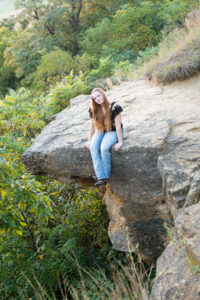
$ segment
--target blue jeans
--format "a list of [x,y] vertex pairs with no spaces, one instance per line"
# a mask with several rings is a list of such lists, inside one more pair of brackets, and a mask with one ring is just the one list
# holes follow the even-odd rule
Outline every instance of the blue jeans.
[[90,152],[92,157],[93,165],[97,179],[108,178],[110,177],[111,169],[111,157],[110,148],[119,141],[118,140],[118,139],[116,131],[111,131],[103,133],[95,132],[92,138],[92,140],[90,146]]

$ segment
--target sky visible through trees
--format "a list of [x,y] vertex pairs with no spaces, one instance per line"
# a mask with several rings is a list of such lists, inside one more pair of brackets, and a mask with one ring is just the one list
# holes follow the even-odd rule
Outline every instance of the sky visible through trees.
[[12,12],[14,9],[14,0],[0,0],[0,14],[5,13]]

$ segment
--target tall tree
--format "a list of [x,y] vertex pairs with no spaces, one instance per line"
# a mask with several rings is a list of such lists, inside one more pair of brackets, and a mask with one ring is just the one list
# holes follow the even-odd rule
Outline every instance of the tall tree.
[[78,37],[80,30],[80,16],[83,5],[83,0],[46,0],[48,1],[40,0],[17,0],[16,4],[18,8],[22,8],[26,18],[29,18],[29,21],[45,38],[46,34],[50,35],[52,40],[53,40],[54,44],[58,46],[64,50],[71,51],[73,56],[77,55],[79,46],[78,45]]

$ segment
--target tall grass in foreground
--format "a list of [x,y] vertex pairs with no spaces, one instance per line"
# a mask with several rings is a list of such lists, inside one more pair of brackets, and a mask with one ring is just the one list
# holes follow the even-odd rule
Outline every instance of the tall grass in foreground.
[[138,59],[135,64],[132,65],[131,71],[127,75],[127,79],[130,80],[139,79],[137,78],[145,77],[150,80],[154,80],[156,82],[166,84],[172,82],[176,80],[182,80],[190,77],[194,75],[200,71],[200,24],[198,18],[192,20],[192,25],[188,27],[186,23],[185,28],[177,28],[167,35],[158,46],[157,51],[150,53],[144,53],[144,60]]
[[[119,262],[116,266],[112,266],[112,277],[110,280],[101,270],[93,272],[88,273],[84,269],[81,276],[82,278],[82,286],[78,289],[71,288],[72,292],[73,299],[79,300],[80,299],[88,300],[91,299],[108,299],[119,300],[123,299],[132,300],[150,300],[150,285],[151,269],[147,271],[141,261],[137,262],[137,263],[131,260],[128,266],[123,265]],[[90,280],[90,284],[92,284],[95,286],[95,290],[93,294],[87,290],[87,286],[83,279],[86,274]]]
[[[102,299],[109,300],[150,300],[150,294],[152,274],[153,267],[151,266],[148,270],[139,258],[136,262],[131,255],[129,257],[127,265],[121,264],[119,261],[115,264],[111,264],[111,276],[107,275],[102,269],[98,268],[89,271],[83,268],[76,262],[80,277],[80,281],[78,286],[68,286],[68,279],[63,276],[58,276],[58,279],[60,290],[59,296],[54,293],[53,289],[50,288],[51,292],[50,295],[43,287],[34,275],[34,282],[26,277],[28,283],[32,287],[34,296],[30,299],[39,300],[68,300],[70,299],[77,300],[81,299],[86,300],[98,300]],[[28,300],[30,296],[26,295],[21,291],[22,300]]]

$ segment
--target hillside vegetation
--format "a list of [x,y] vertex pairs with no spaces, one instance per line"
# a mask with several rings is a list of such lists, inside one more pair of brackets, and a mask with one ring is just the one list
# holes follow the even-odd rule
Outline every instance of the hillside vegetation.
[[[108,217],[96,190],[87,189],[77,185],[68,185],[46,178],[29,174],[19,159],[22,154],[49,121],[50,117],[69,105],[69,100],[80,94],[88,94],[94,86],[100,86],[106,89],[125,80],[144,75],[164,83],[190,76],[199,70],[199,24],[187,31],[184,26],[187,13],[199,6],[199,1],[191,0],[133,1],[105,0],[97,1],[77,0],[73,1],[63,0],[16,0],[16,7],[25,10],[16,17],[1,21],[0,28],[0,201],[0,294],[3,299],[95,299],[110,299],[117,294],[130,299],[147,299],[149,292],[148,286],[152,275],[149,266],[141,266],[141,262],[136,266],[132,257],[113,250],[107,235]],[[105,286],[105,295],[102,291],[101,286]],[[129,267],[123,267],[123,263]]]
[[145,73],[145,75],[148,79],[152,79],[157,82],[166,84],[172,82],[176,80],[182,80],[190,77],[194,75],[200,71],[200,34],[199,36],[200,28],[200,13],[193,21],[191,26],[187,28],[183,28],[172,31],[164,41],[159,45],[159,49],[158,56],[150,61]]

